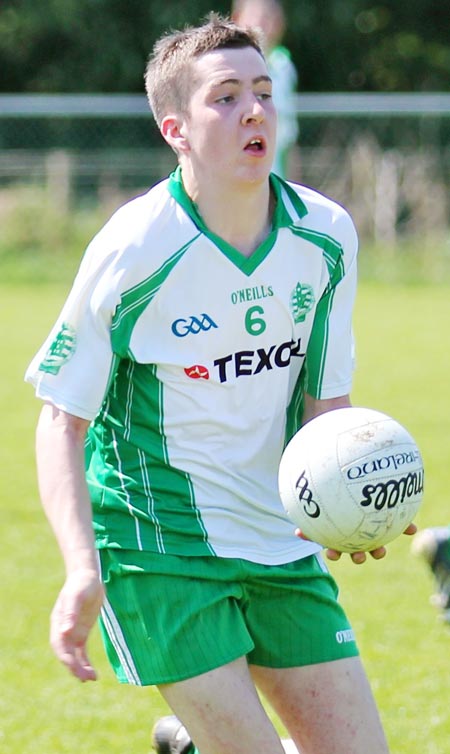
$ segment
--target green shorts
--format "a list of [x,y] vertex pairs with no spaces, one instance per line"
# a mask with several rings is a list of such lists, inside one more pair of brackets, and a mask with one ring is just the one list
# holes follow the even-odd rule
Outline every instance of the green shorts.
[[187,557],[111,549],[100,550],[102,574],[106,587],[106,598],[100,621],[106,652],[119,681],[141,685],[155,685],[177,681],[196,676],[246,655],[250,664],[278,668],[308,665],[357,655],[358,651],[352,630],[342,608],[337,601],[337,587],[319,555],[282,565],[261,565],[244,560],[203,556]]

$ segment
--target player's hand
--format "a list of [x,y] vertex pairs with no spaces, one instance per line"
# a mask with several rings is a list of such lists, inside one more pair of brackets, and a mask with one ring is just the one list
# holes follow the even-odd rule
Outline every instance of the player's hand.
[[50,643],[55,654],[58,658],[70,671],[73,675],[82,681],[96,680],[97,675],[88,658],[86,648],[87,640],[90,632],[97,619],[104,597],[103,586],[96,571],[87,570],[75,572],[68,577],[58,597],[51,615]]
[[[352,560],[356,565],[363,564],[367,559],[367,553],[362,551],[360,552],[356,552],[349,554]],[[387,553],[387,548],[383,546],[373,550],[368,553],[373,559],[378,560],[384,558]],[[338,561],[341,557],[343,553],[340,551],[334,549],[328,548],[325,552],[328,559],[332,561]],[[413,522],[402,532],[406,535],[413,536],[417,531],[417,527]],[[296,535],[305,540],[309,540],[298,528],[295,532]]]
[[[356,565],[363,564],[367,559],[367,553],[376,560],[382,559],[386,556],[387,552],[386,548],[383,546],[373,550],[368,553],[362,551],[351,553],[350,556],[352,560]],[[341,557],[343,553],[340,551],[329,548],[325,552],[328,559],[332,561],[338,561]]]

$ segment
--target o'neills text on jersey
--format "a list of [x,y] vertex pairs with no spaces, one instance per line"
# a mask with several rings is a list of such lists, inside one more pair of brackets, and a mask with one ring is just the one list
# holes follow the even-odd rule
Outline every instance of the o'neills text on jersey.
[[232,304],[245,303],[252,301],[260,300],[274,295],[272,286],[259,285],[257,286],[244,288],[231,293],[231,300]]

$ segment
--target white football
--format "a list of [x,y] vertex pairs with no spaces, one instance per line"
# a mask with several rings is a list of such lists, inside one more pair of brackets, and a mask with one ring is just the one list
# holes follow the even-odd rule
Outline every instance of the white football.
[[415,440],[402,425],[386,414],[367,408],[350,407],[330,411],[311,420],[294,435],[285,448],[279,467],[279,492],[284,509],[291,520],[306,536],[325,547],[345,552],[368,551],[390,542],[403,532],[415,517],[423,498],[424,469],[421,455]]

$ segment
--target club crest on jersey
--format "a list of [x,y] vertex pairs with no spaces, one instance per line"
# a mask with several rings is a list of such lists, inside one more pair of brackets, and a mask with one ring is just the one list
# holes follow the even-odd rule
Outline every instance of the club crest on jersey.
[[314,305],[315,301],[313,290],[311,286],[306,284],[302,284],[299,282],[291,293],[290,304],[292,314],[295,324],[305,321],[306,315],[310,312]]
[[76,349],[76,342],[77,342],[75,329],[69,323],[62,323],[61,328],[49,348],[44,358],[39,367],[39,370],[53,375],[57,375],[62,367],[73,355]]
[[177,319],[172,323],[171,330],[176,337],[185,337],[190,334],[196,335],[203,331],[206,332],[213,328],[218,328],[217,324],[206,313],[202,313],[198,317],[193,315],[186,319],[182,318]]
[[184,369],[185,374],[192,379],[202,379],[209,380],[209,373],[208,369],[204,366],[196,364],[190,367]]

